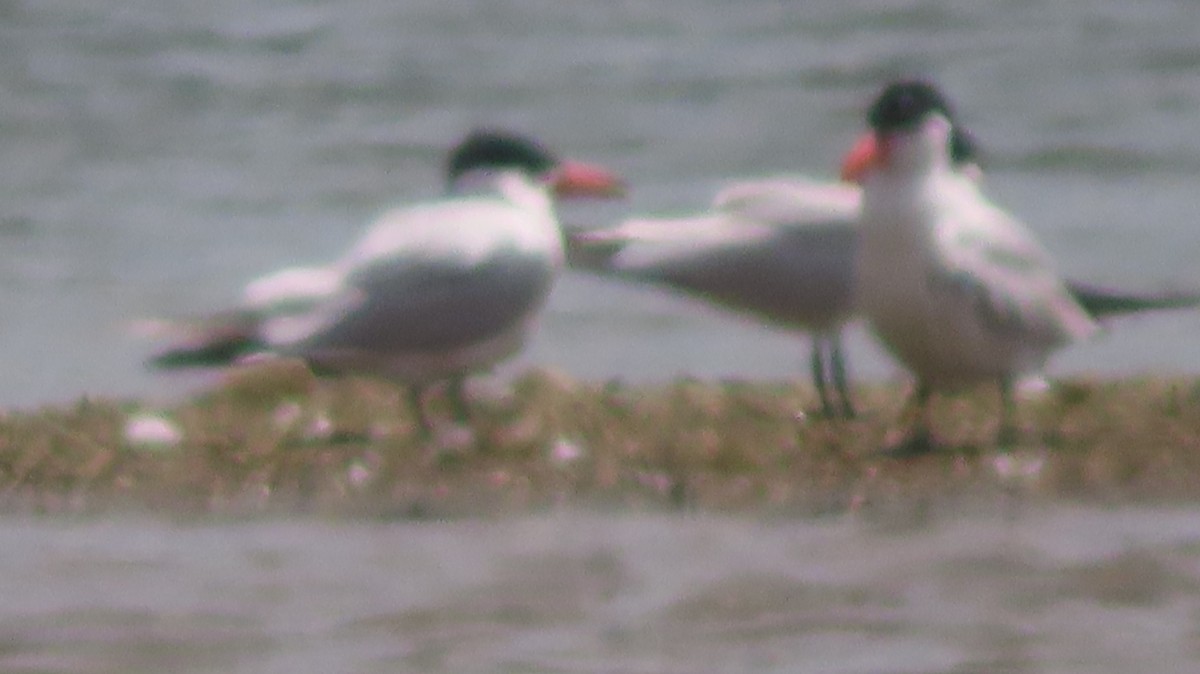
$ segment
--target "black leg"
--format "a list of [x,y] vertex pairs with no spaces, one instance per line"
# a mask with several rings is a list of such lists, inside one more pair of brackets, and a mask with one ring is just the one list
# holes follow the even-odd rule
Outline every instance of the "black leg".
[[831,345],[830,356],[830,367],[837,392],[841,402],[843,417],[848,419],[855,418],[856,412],[848,389],[845,364],[842,347],[841,335],[838,333],[829,339]]
[[413,413],[416,417],[418,424],[418,430],[423,438],[428,439],[432,437],[433,433],[433,426],[426,413],[424,405],[424,387],[419,385],[414,385],[406,388],[408,405]]
[[936,448],[930,427],[929,404],[933,391],[923,383],[918,383],[916,390],[906,405],[906,414],[912,414],[914,418],[905,437],[898,443],[883,450],[885,454],[898,458],[906,458],[920,456],[933,452]]
[[829,418],[834,416],[834,409],[828,394],[826,369],[824,353],[824,337],[819,335],[813,335],[812,339],[811,368],[811,375],[821,403],[821,412],[824,417]]
[[453,418],[458,422],[465,425],[471,425],[471,415],[470,408],[466,400],[465,383],[465,377],[459,376],[450,380],[447,387],[447,396]]
[[1000,396],[1001,408],[1000,423],[997,435],[997,444],[999,448],[1007,450],[1012,448],[1018,441],[1018,431],[1015,419],[1016,413],[1013,381],[1007,377],[1000,380]]

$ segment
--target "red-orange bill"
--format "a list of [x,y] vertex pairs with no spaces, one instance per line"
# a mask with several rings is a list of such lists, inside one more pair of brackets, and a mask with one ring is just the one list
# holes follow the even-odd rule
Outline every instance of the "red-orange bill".
[[874,132],[868,132],[860,136],[849,152],[844,156],[841,169],[841,177],[843,181],[856,183],[860,183],[868,172],[883,161],[886,147],[879,142]]
[[564,197],[578,197],[582,196],[605,197],[622,196],[625,192],[624,182],[613,173],[597,165],[570,160],[564,160],[556,168],[552,176],[552,184],[556,195]]

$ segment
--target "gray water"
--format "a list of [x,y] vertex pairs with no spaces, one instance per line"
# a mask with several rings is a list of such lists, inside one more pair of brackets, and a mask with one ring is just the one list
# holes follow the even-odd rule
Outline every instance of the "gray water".
[[[1136,289],[1199,288],[1196,173],[1200,173],[1200,42],[1190,0],[1049,3],[943,0],[916,3],[816,1],[570,3],[542,0],[500,2],[355,0],[330,3],[272,0],[0,0],[0,353],[0,405],[70,401],[82,394],[179,396],[190,380],[147,373],[141,363],[155,343],[130,335],[139,318],[191,315],[229,305],[247,280],[287,264],[324,262],[338,253],[383,207],[440,193],[441,154],[473,125],[500,125],[533,134],[562,153],[605,163],[628,178],[634,190],[624,203],[568,207],[563,218],[578,224],[604,224],[622,216],[699,207],[728,179],[782,172],[830,175],[861,127],[862,109],[888,76],[918,73],[936,78],[957,102],[961,116],[983,142],[993,197],[1031,224],[1073,277]],[[570,274],[556,291],[539,334],[513,371],[539,363],[584,377],[658,381],[682,374],[776,379],[803,370],[805,347],[798,339],[660,292]],[[1054,373],[1200,373],[1200,315],[1190,312],[1125,320],[1093,343],[1071,348],[1054,361]],[[861,329],[851,337],[852,372],[859,380],[878,380],[895,371]]]
[[441,523],[335,523],[276,521],[176,524],[133,520],[64,522],[0,519],[0,670],[7,672],[278,672],[282,673],[403,672],[724,673],[728,672],[947,673],[1040,672],[1102,674],[1195,672],[1200,665],[1200,522],[1195,511],[1149,510],[1109,511],[1035,506],[1007,515],[858,517],[811,521],[565,512],[512,520]]
[[[130,335],[139,318],[193,314],[227,305],[247,280],[284,265],[329,260],[383,207],[439,193],[443,150],[474,124],[500,125],[531,133],[565,154],[606,163],[635,187],[623,204],[571,206],[567,221],[599,225],[625,214],[696,208],[726,179],[788,171],[828,175],[861,127],[862,107],[888,76],[919,73],[938,79],[987,150],[988,186],[997,201],[1028,221],[1073,277],[1137,289],[1199,288],[1200,34],[1192,0],[849,2],[520,1],[0,0],[0,406],[60,403],[84,394],[178,398],[195,380],[150,375],[140,364],[153,345]],[[1200,654],[1200,512],[1046,507],[1004,516],[988,510],[900,522],[564,513],[492,522],[366,523],[287,520],[179,524],[153,519],[0,519],[0,670],[15,672],[1075,672],[1195,672]],[[652,290],[568,275],[556,291],[541,330],[513,370],[537,363],[587,377],[653,381],[685,374],[777,379],[802,370],[804,346],[794,338]],[[1095,342],[1071,348],[1053,362],[1055,374],[1200,373],[1200,314],[1183,313],[1124,320]],[[850,341],[854,377],[874,381],[895,372],[861,329]]]

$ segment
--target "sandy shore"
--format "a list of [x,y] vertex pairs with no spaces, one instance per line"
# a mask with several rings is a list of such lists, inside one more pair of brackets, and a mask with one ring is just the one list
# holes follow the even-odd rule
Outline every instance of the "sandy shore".
[[846,422],[802,414],[816,405],[810,386],[790,383],[681,381],[653,388],[574,380],[555,373],[533,371],[505,385],[486,383],[471,390],[471,427],[450,423],[442,399],[432,396],[430,412],[446,421],[431,438],[421,434],[398,388],[368,380],[317,381],[300,367],[276,366],[233,373],[224,386],[172,409],[147,409],[134,401],[83,400],[71,406],[10,413],[0,419],[0,511],[88,512],[125,508],[191,514],[309,513],[387,517],[447,517],[527,511],[559,504],[813,514],[1017,493],[1025,497],[1117,502],[1191,502],[1200,497],[1200,381],[1182,380],[1065,381],[1020,401],[1023,440],[1010,452],[993,446],[998,403],[992,390],[938,399],[934,426],[943,450],[934,455],[903,461],[878,454],[901,431],[895,426],[906,392],[900,385],[858,388],[860,418]]

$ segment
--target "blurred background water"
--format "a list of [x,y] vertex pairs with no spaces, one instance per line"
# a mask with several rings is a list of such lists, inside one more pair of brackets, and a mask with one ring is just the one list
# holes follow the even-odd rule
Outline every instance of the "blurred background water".
[[[0,404],[26,406],[90,395],[177,396],[188,380],[147,373],[141,365],[154,343],[131,337],[130,325],[140,318],[189,315],[227,306],[253,277],[288,264],[329,260],[384,207],[440,194],[442,153],[472,126],[497,125],[531,133],[562,153],[603,162],[628,177],[634,191],[622,204],[569,206],[563,216],[572,223],[603,224],[627,214],[699,208],[727,179],[783,172],[829,175],[862,126],[862,109],[887,78],[904,74],[928,74],[943,85],[985,148],[990,194],[1034,228],[1071,276],[1135,289],[1200,288],[1197,175],[1200,171],[1200,49],[1192,5],[1185,0],[1097,0],[1059,5],[993,0],[745,2],[687,1],[564,3],[547,0],[437,0],[306,2],[295,0],[0,0],[0,373]],[[677,376],[777,378],[805,371],[806,346],[794,337],[652,290],[571,274],[561,282],[532,346],[514,368],[544,363],[583,377],[659,380]],[[1200,372],[1200,312],[1124,320],[1095,342],[1070,349],[1054,361],[1052,372],[1118,374]],[[851,368],[859,380],[878,380],[895,372],[862,329],[851,337]]]

